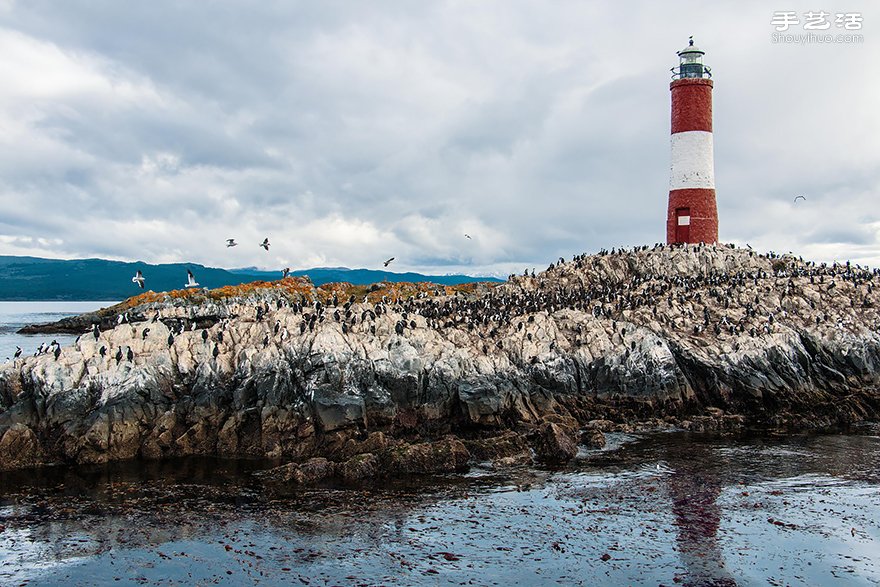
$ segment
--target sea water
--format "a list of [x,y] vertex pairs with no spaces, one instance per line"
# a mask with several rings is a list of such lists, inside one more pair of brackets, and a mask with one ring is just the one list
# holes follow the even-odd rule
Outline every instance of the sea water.
[[46,334],[24,335],[16,332],[24,326],[33,324],[53,322],[62,318],[93,311],[112,305],[117,302],[103,301],[0,301],[0,362],[13,358],[17,346],[22,348],[22,355],[34,354],[41,343],[50,343],[53,339],[63,346],[72,343],[76,338],[76,334]]

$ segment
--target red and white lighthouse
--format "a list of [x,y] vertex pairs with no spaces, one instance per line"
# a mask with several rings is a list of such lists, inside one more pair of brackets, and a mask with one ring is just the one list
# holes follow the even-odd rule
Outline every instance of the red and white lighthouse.
[[672,69],[673,79],[670,85],[671,95],[671,167],[667,222],[667,243],[715,243],[718,239],[718,220],[715,190],[712,121],[712,94],[713,84],[710,68],[702,63],[704,52],[694,46],[692,36],[687,47],[677,52],[680,62],[678,67]]

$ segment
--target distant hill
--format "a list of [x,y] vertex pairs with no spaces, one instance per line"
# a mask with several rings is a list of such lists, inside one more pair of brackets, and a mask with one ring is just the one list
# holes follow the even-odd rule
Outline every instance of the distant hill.
[[[87,300],[91,301],[120,300],[135,295],[141,291],[131,280],[137,270],[141,270],[146,278],[146,290],[165,291],[182,288],[186,282],[186,269],[192,270],[201,286],[212,288],[260,280],[276,280],[281,278],[281,271],[266,272],[251,268],[226,270],[189,263],[161,264],[156,265],[139,262],[131,263],[98,259],[60,260],[32,257],[0,255],[0,300],[12,301],[43,300]],[[316,285],[341,281],[361,285],[384,281],[395,282],[412,282],[425,281],[445,285],[451,285],[481,281],[502,281],[496,278],[484,278],[459,275],[432,276],[415,273],[396,273],[364,269],[332,268],[318,268],[291,272],[295,276],[307,275]]]

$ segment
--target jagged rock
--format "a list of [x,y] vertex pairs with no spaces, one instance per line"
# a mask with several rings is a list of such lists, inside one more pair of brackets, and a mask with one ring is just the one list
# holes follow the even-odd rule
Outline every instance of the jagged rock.
[[603,448],[606,444],[606,439],[604,433],[598,429],[587,429],[582,432],[580,438],[581,444],[582,444],[590,448]]
[[602,432],[610,432],[615,430],[616,424],[609,420],[601,419],[599,420],[591,420],[585,425],[585,429],[590,430],[596,430]]
[[488,438],[467,440],[463,442],[473,458],[479,461],[491,461],[497,464],[510,464],[527,462],[531,460],[531,451],[524,437],[518,433],[511,430],[506,433]]
[[380,462],[378,457],[371,453],[363,453],[352,457],[339,466],[340,475],[345,482],[350,483],[358,482],[376,477],[380,472]]
[[387,450],[387,469],[394,474],[437,474],[467,471],[470,454],[464,444],[459,439],[452,437],[447,437],[437,441],[413,444],[402,444]]
[[39,441],[33,431],[22,423],[15,423],[0,438],[0,452],[8,468],[30,467],[43,463],[43,452]]
[[301,463],[290,463],[274,468],[259,472],[255,474],[259,479],[265,483],[278,486],[289,485],[299,486],[304,485],[311,485],[332,477],[336,471],[336,465],[325,458],[317,457]]
[[577,455],[577,444],[568,430],[559,424],[547,422],[539,427],[532,435],[532,444],[538,459],[546,464],[565,464]]

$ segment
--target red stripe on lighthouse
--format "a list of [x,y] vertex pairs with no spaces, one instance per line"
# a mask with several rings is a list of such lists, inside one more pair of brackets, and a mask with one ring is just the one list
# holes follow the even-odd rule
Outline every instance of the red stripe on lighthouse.
[[[667,243],[681,242],[696,243],[715,243],[718,239],[718,226],[715,190],[709,189],[694,188],[670,190],[667,220]],[[679,228],[680,211],[688,210],[688,228],[686,238],[678,239],[685,231]]]
[[683,78],[672,81],[670,85],[672,103],[671,134],[695,130],[712,132],[712,95],[713,83],[711,79],[697,78]]

